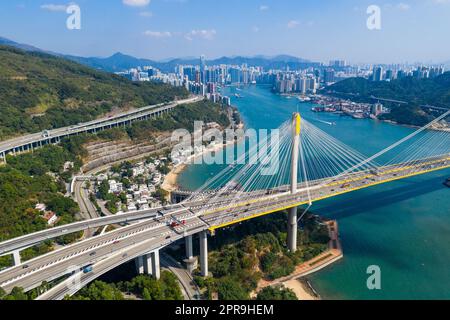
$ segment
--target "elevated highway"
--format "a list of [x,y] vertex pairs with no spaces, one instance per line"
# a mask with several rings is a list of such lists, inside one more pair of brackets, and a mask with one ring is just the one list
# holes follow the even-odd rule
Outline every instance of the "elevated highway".
[[93,121],[84,123],[77,125],[50,130],[44,132],[26,135],[21,137],[0,142],[0,160],[6,161],[6,155],[10,153],[15,154],[33,150],[47,144],[58,143],[63,138],[86,133],[95,133],[99,131],[130,124],[133,122],[157,117],[171,110],[181,104],[193,103],[202,100],[202,97],[192,97],[187,99],[145,107],[135,110],[118,114],[114,116],[100,119]]
[[[0,286],[8,291],[17,286],[27,290],[37,287],[44,281],[55,279],[70,272],[70,267],[76,266],[78,270],[93,263],[95,272],[82,276],[86,283],[118,265],[135,257],[166,246],[172,242],[194,234],[207,232],[212,233],[216,230],[260,216],[287,209],[377,185],[450,167],[450,155],[417,161],[413,164],[399,164],[381,168],[376,172],[363,171],[356,173],[350,173],[337,177],[311,182],[309,186],[309,197],[304,185],[300,184],[296,193],[290,193],[287,186],[269,190],[262,190],[249,193],[234,193],[219,195],[214,193],[205,195],[204,199],[191,203],[185,203],[164,208],[126,214],[120,216],[106,217],[73,224],[10,240],[0,245],[3,252],[22,246],[26,243],[41,241],[83,228],[99,227],[106,224],[142,221],[65,247],[4,271],[0,272]],[[185,225],[170,227],[173,220],[185,221]]]

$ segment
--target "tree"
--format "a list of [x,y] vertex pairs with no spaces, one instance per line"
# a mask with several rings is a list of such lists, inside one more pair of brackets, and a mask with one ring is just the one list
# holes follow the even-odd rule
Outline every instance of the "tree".
[[262,300],[266,301],[273,300],[298,300],[298,299],[296,295],[291,289],[283,287],[284,286],[270,286],[262,289],[258,294],[256,300]]
[[225,277],[217,280],[217,289],[220,300],[249,300],[249,295],[239,282],[229,277]]
[[103,180],[100,185],[98,189],[99,197],[104,200],[106,200],[108,196],[109,192],[109,185],[108,181],[104,180]]
[[18,287],[14,287],[11,292],[11,293],[5,296],[4,296],[3,300],[19,300],[24,301],[29,299],[26,293],[24,293],[23,289]]
[[72,300],[123,300],[124,298],[122,293],[114,284],[110,284],[100,281],[95,281],[87,287],[83,288],[77,295],[73,296]]
[[144,288],[142,294],[143,299],[146,300],[152,300],[150,293],[147,288]]
[[167,300],[183,300],[183,296],[177,279],[176,276],[172,273],[167,271],[163,271],[161,274],[161,281],[163,285],[164,299]]

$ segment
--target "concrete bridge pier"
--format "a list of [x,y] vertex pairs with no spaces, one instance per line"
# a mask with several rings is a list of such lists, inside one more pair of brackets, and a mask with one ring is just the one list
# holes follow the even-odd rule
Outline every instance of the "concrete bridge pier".
[[20,251],[18,250],[14,251],[13,254],[14,266],[17,266],[21,264],[21,260]]
[[192,235],[185,237],[186,256],[186,260],[185,258],[184,262],[189,273],[192,273],[197,267],[198,266],[198,262],[197,258],[193,256],[193,237]]
[[137,257],[135,260],[136,268],[137,273],[140,275],[146,274],[147,275],[152,275],[154,278],[159,279],[160,277],[160,267],[159,250],[155,250],[155,251],[145,255]]
[[140,257],[135,258],[136,272],[139,276],[140,275],[144,274],[144,257],[142,256],[138,256]]
[[0,155],[0,163],[4,162],[2,163],[7,164],[6,153],[7,152],[2,152]]
[[208,253],[207,236],[207,231],[204,231],[200,233],[200,262],[201,274],[203,277],[207,277],[209,273],[208,266]]
[[145,273],[151,275],[156,279],[160,279],[160,261],[159,250],[156,250],[146,255],[144,259],[146,259],[146,263],[144,263],[144,265]]
[[296,252],[297,248],[297,236],[298,230],[297,219],[297,207],[296,207],[289,209],[288,219],[287,240],[287,244],[289,251],[293,253]]

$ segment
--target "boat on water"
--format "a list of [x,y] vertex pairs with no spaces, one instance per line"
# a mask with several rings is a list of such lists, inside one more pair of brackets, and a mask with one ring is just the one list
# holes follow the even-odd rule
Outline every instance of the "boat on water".
[[312,99],[310,97],[302,96],[298,96],[297,99],[301,102],[310,102]]
[[355,119],[362,119],[366,118],[364,114],[365,113],[359,112],[355,112],[354,114],[353,112],[352,118]]
[[331,122],[320,120],[316,120],[324,124],[331,125],[329,126],[333,126],[337,125],[336,122]]

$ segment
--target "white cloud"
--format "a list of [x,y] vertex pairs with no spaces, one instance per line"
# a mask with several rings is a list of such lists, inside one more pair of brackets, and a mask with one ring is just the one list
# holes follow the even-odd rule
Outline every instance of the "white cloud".
[[153,15],[154,14],[150,11],[142,11],[144,12],[140,12],[139,15],[143,17],[152,17]]
[[405,3],[399,3],[397,6],[398,9],[404,11],[406,11],[410,9],[411,7],[411,6]]
[[122,0],[123,4],[127,5],[128,6],[138,7],[142,7],[146,6],[150,4],[150,0]]
[[190,41],[197,37],[200,38],[207,40],[213,40],[215,36],[217,33],[215,29],[211,29],[209,30],[193,30],[186,34],[185,37],[186,39]]
[[269,10],[269,6],[265,5],[261,5],[259,8],[260,11],[265,11]]
[[44,4],[40,6],[41,9],[54,12],[59,12],[63,11],[65,12],[67,8],[67,5],[49,4]]
[[172,37],[172,33],[168,31],[154,31],[148,30],[144,32],[144,36],[145,35],[149,37],[161,39],[162,38],[168,38]]
[[257,26],[253,26],[252,29],[252,31],[256,33],[260,31],[260,28]]
[[297,27],[300,23],[300,22],[296,20],[292,20],[288,22],[287,27],[291,29]]

